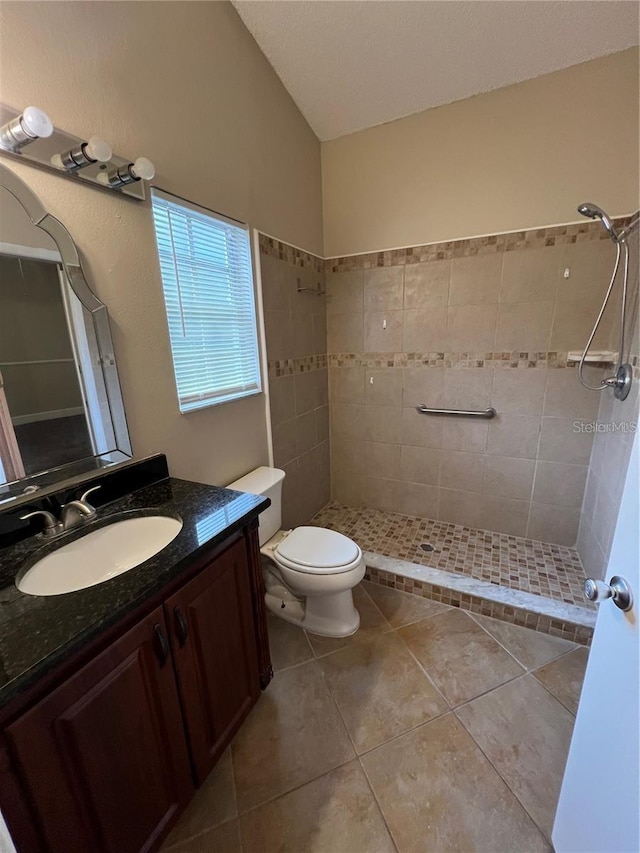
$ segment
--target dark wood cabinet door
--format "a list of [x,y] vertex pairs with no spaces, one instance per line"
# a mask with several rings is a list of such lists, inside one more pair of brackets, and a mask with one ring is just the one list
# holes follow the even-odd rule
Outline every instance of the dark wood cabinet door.
[[177,676],[192,758],[198,783],[203,781],[259,696],[260,691],[246,548],[244,540],[240,540],[223,552],[196,577],[165,603],[165,613],[172,637]]
[[154,849],[192,795],[187,748],[162,608],[157,609],[7,729],[6,733],[27,790],[32,799],[48,849],[54,853],[132,853]]

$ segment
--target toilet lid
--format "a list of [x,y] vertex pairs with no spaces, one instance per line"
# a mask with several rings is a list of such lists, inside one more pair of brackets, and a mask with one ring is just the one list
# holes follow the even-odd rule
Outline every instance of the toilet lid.
[[299,566],[301,571],[311,572],[315,570],[328,573],[332,570],[343,570],[352,563],[360,558],[361,552],[355,542],[338,532],[318,527],[302,526],[295,529],[278,544],[275,550],[275,556],[282,558],[285,563],[294,566]]

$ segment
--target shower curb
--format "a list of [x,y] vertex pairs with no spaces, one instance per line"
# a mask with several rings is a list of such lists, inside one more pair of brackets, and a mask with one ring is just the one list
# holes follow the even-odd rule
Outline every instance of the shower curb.
[[440,602],[554,636],[560,637],[584,645],[590,645],[596,618],[596,610],[590,606],[581,607],[483,581],[371,552],[363,552],[367,568],[365,578],[374,583]]

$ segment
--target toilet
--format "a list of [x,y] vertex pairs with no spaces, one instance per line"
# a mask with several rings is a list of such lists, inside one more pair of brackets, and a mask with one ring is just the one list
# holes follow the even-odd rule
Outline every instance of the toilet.
[[361,548],[352,540],[338,532],[319,527],[302,526],[286,531],[281,529],[282,513],[281,495],[285,471],[261,466],[228,486],[229,488],[270,498],[271,506],[259,516],[259,537],[266,593],[265,600],[267,608],[278,617],[302,627],[312,633],[330,637],[344,637],[352,635],[359,629],[360,616],[353,602],[352,590],[365,576],[365,564]]

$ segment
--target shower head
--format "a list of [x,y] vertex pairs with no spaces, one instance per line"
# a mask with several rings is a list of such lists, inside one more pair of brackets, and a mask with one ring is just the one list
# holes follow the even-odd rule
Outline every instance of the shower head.
[[602,208],[595,204],[590,202],[585,202],[578,206],[577,211],[582,215],[592,219],[600,219],[604,227],[613,241],[618,243],[618,235],[614,228],[612,221]]

